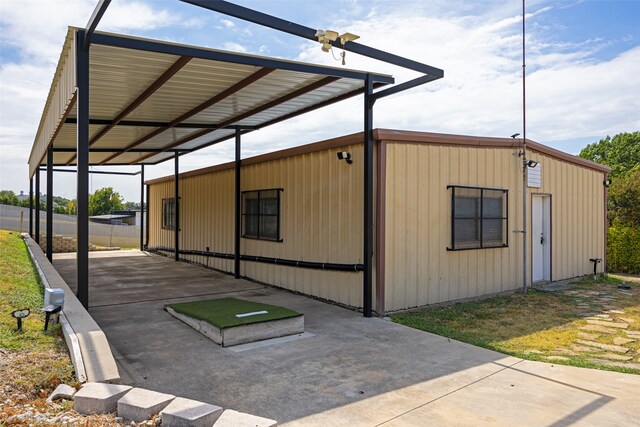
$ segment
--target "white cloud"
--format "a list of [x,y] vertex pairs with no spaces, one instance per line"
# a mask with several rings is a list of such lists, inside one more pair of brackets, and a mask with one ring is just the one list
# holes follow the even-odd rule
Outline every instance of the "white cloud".
[[248,50],[246,47],[238,43],[234,42],[225,42],[223,45],[223,49],[225,50],[238,52],[242,53],[246,53]]
[[227,19],[223,19],[219,21],[227,28],[231,28],[235,27],[235,23]]

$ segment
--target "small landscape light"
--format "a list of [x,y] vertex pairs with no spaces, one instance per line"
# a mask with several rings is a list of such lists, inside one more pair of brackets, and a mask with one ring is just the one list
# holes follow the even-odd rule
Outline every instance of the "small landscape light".
[[30,311],[27,307],[27,309],[23,309],[14,311],[11,313],[13,317],[17,319],[17,329],[18,331],[22,330],[22,320],[30,315]]

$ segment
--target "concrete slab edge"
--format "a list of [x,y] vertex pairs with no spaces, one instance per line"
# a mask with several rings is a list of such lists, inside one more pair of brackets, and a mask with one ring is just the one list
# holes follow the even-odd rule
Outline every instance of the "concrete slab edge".
[[101,329],[96,323],[46,257],[39,246],[27,233],[22,233],[29,252],[43,284],[46,288],[60,287],[65,291],[65,307],[60,317],[62,329],[78,381],[82,383],[89,381],[94,382],[121,383],[120,376],[106,337]]

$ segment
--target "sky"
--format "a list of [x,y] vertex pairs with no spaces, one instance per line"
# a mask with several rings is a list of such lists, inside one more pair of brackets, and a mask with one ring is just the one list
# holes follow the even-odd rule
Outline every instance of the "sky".
[[[420,0],[280,0],[242,1],[233,2],[310,27],[359,34],[361,43],[444,69],[445,78],[378,101],[374,110],[374,127],[472,135],[505,137],[522,132],[522,3],[518,0]],[[528,138],[575,155],[586,145],[609,135],[640,130],[640,0],[528,0],[526,4],[526,109]],[[0,189],[28,192],[28,159],[68,26],[85,26],[98,0],[1,0],[0,5]],[[113,0],[97,29],[100,30],[341,67],[331,54],[322,52],[318,43],[305,40],[173,0]],[[243,136],[242,158],[362,131],[361,96]],[[233,140],[181,157],[181,171],[192,170],[233,160]],[[110,185],[128,201],[140,200],[138,177],[90,176],[90,192]],[[346,67],[388,73],[403,83],[417,74],[347,52]],[[73,174],[56,173],[54,177],[54,194],[75,199],[75,179]],[[173,161],[145,168],[147,179],[173,174]],[[113,167],[106,170],[136,171],[140,168]],[[45,190],[46,176],[42,173],[41,188]]]

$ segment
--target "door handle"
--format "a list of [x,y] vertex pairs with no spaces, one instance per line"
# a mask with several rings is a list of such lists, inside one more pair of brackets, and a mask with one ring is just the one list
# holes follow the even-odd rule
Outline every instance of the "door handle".
[[544,239],[545,241],[543,234],[541,234],[540,237],[540,244],[544,244]]

